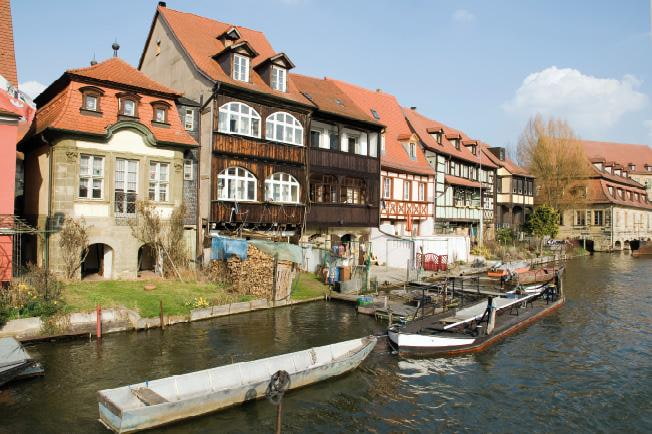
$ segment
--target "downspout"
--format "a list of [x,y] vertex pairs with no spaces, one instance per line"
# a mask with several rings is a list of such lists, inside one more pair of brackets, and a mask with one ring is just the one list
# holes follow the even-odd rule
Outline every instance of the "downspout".
[[54,168],[53,155],[53,149],[50,142],[41,133],[40,137],[42,141],[48,148],[48,206],[45,227],[45,247],[44,251],[45,255],[44,259],[46,272],[49,272],[49,254],[50,230],[49,226],[51,221],[52,211],[52,203],[53,181],[52,173]]

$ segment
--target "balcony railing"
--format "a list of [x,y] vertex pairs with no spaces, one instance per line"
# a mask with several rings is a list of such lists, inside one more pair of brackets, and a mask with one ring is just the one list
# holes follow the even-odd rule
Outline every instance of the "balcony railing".
[[381,215],[388,216],[388,217],[395,216],[407,217],[409,215],[415,218],[426,218],[432,216],[428,209],[429,202],[418,202],[398,200],[393,200],[383,199],[382,202],[385,206],[381,206]]

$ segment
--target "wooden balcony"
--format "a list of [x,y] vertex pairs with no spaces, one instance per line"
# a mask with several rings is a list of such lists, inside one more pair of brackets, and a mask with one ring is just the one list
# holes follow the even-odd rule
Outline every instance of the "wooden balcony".
[[223,223],[249,223],[253,225],[260,224],[303,224],[304,204],[281,204],[265,202],[240,202],[220,201],[214,200],[211,204],[211,221]]
[[357,174],[357,176],[362,177],[366,175],[372,175],[379,178],[380,174],[380,163],[379,159],[355,154],[342,152],[319,148],[312,148],[308,149],[310,166],[321,171],[325,170],[334,173],[338,173],[337,170],[344,171]]
[[233,135],[215,133],[213,141],[213,151],[219,154],[240,157],[248,157],[256,160],[271,161],[279,161],[299,164],[304,166],[306,149],[304,146],[299,146],[279,143]]
[[381,211],[381,216],[386,217],[394,217],[405,218],[409,215],[413,218],[427,218],[432,216],[428,209],[429,202],[420,202],[396,200],[383,199],[385,206]]
[[308,209],[307,224],[317,225],[324,227],[335,227],[339,226],[350,227],[377,227],[379,222],[379,207],[370,205],[337,204],[317,203],[312,203]]

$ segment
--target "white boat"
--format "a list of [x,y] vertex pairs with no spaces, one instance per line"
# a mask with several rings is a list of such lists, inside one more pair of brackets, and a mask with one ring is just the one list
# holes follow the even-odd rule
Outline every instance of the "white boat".
[[21,344],[14,337],[8,337],[4,338],[0,338],[0,386],[11,381],[41,375],[44,373],[42,366],[28,354]]
[[98,394],[100,421],[113,431],[121,433],[141,430],[208,413],[242,403],[246,401],[264,397],[272,375],[279,370],[285,370],[290,376],[289,389],[294,389],[322,381],[355,369],[371,352],[378,340],[375,336],[362,338],[247,362],[243,362],[112,389],[100,390]]

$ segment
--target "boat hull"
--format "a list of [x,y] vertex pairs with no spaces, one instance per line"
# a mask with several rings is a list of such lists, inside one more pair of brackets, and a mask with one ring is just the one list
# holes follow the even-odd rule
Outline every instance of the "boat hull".
[[[100,392],[98,394],[100,421],[113,431],[121,433],[138,431],[167,424],[184,419],[202,415],[220,410],[252,400],[263,398],[269,383],[269,376],[263,380],[228,389],[213,390],[203,393],[199,393],[193,397],[177,401],[169,401],[161,404],[144,407],[126,411],[122,411]],[[348,372],[356,368],[369,354],[373,349],[376,343],[376,337],[368,337],[365,345],[360,350],[349,356],[331,363],[296,372],[290,374],[290,390],[296,389],[329,379]]]
[[421,356],[427,357],[438,356],[449,356],[482,351],[496,342],[553,312],[563,305],[566,300],[562,297],[546,306],[537,312],[508,323],[501,327],[494,330],[493,334],[480,337],[448,337],[437,335],[422,335],[414,333],[403,333],[399,331],[390,329],[388,335],[390,342],[400,355]]

